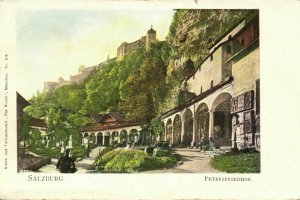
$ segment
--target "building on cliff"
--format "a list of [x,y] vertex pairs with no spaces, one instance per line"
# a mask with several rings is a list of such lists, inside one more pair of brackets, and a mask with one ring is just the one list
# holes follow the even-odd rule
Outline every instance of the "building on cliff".
[[85,66],[81,65],[79,68],[79,74],[75,75],[70,75],[70,83],[77,83],[77,84],[83,81],[93,73],[93,71],[98,67],[96,66],[87,67],[87,69]]
[[243,21],[239,23],[225,34],[210,47],[210,53],[204,60],[199,69],[198,69],[183,81],[187,86],[188,91],[196,94],[196,97],[185,103],[178,106],[173,109],[163,113],[162,117],[165,127],[165,132],[164,139],[174,146],[195,147],[199,146],[201,140],[206,146],[211,138],[217,148],[224,149],[239,148],[237,149],[250,148],[255,148],[260,149],[260,73],[259,54],[260,50],[259,45],[259,17],[255,16],[250,22]]
[[150,46],[150,44],[156,41],[156,32],[152,27],[147,31],[147,35],[146,36],[142,36],[140,39],[135,41],[131,43],[123,42],[117,49],[117,60],[122,60],[124,57],[125,56],[135,50],[142,49],[149,50]]
[[89,67],[85,67],[84,65],[80,65],[79,67],[78,74],[74,75],[70,75],[69,81],[64,80],[61,76],[57,81],[44,82],[44,92],[49,92],[54,90],[62,86],[69,84],[76,84],[80,83],[90,76],[96,69],[106,64],[117,61],[116,60],[116,57],[112,58],[108,58],[110,57],[108,56],[107,60],[98,64],[98,65],[93,66]]
[[49,92],[54,90],[62,86],[69,84],[69,81],[64,80],[62,77],[60,77],[57,82],[44,82],[44,92]]

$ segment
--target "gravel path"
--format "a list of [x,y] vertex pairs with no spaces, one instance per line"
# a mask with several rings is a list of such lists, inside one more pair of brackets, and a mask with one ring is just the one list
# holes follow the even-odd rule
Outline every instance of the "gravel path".
[[193,149],[174,149],[177,154],[180,154],[183,162],[183,164],[179,165],[174,168],[168,169],[158,170],[146,171],[141,173],[221,173],[220,171],[213,168],[210,164],[211,157],[209,156],[209,152],[199,152],[199,150]]

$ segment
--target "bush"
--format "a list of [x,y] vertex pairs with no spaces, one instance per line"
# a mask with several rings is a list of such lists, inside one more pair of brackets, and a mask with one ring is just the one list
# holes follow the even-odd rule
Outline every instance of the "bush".
[[72,153],[72,157],[75,161],[77,158],[84,158],[87,154],[87,148],[84,146],[76,146],[75,148],[74,146],[71,152]]
[[89,148],[92,149],[96,148],[97,146],[97,144],[93,143],[89,143]]
[[144,161],[144,160],[147,155],[145,152],[137,150],[124,150],[118,154],[111,160],[107,163],[104,169],[105,171],[110,172],[131,172],[138,171]]
[[31,145],[29,148],[30,151],[38,155],[43,156],[54,158],[59,158],[60,156],[60,148],[58,147],[52,148],[43,146],[35,145]]
[[169,150],[169,143],[166,141],[160,141],[156,143],[156,147],[161,148],[159,149]]
[[227,154],[215,156],[212,160],[212,166],[217,169],[223,171],[231,173],[259,173],[260,171],[260,152],[250,151],[247,153],[235,152],[231,152]]
[[107,152],[101,156],[100,155],[98,159],[96,159],[95,163],[97,171],[98,170],[103,170],[106,164],[111,160],[122,150],[118,149],[115,149],[117,150]]
[[113,150],[113,148],[111,147],[107,147],[103,149],[95,159],[95,163],[99,160],[101,160],[104,155],[109,152]]
[[159,157],[170,156],[171,152],[168,150],[164,150],[155,148],[153,154],[153,156]]
[[169,168],[175,165],[177,161],[175,156],[173,154],[169,157],[156,157],[148,156],[144,151],[138,150],[130,150],[125,149],[121,150],[114,150],[107,153],[100,159],[96,163],[97,167],[95,168],[98,170],[102,170],[106,172],[119,173],[127,173],[139,171],[152,170],[156,169]]
[[119,145],[117,141],[113,141],[111,145],[110,146],[111,148],[115,148],[119,147]]

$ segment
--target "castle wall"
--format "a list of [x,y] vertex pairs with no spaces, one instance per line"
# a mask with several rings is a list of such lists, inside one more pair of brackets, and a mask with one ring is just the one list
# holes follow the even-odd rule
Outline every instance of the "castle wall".
[[127,43],[125,42],[120,45],[117,50],[117,59],[120,60],[126,55],[130,53],[135,50],[142,48],[145,49],[146,47],[146,36],[143,36],[142,38],[138,40],[131,43]]
[[87,78],[92,72],[93,71],[82,71],[82,73],[75,75],[71,75],[70,78],[70,83],[79,83]]
[[[117,49],[117,60],[121,60],[127,55],[135,50],[142,49],[140,48],[148,50],[150,46],[151,43],[156,41],[156,33],[150,33],[148,32],[147,36],[142,36],[142,38],[131,43],[129,43],[125,42],[120,45]],[[152,28],[150,29],[154,31]]]
[[48,92],[53,90],[57,88],[59,84],[58,82],[45,82],[44,85],[44,92]]

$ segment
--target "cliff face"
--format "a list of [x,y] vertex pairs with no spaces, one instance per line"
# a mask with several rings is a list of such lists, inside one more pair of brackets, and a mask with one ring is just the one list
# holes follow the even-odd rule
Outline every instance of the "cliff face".
[[167,82],[171,83],[172,87],[166,100],[162,110],[167,110],[176,106],[180,103],[179,94],[185,90],[182,86],[182,82],[188,75],[192,69],[187,69],[187,63],[192,60],[193,64],[194,70],[200,67],[203,61],[209,54],[209,48],[214,44],[235,26],[244,19],[247,21],[251,19],[258,14],[258,10],[202,10],[180,9],[175,12],[169,31],[167,38],[167,40],[172,50],[171,55],[169,59],[167,73],[168,75]]
[[257,14],[258,10],[190,10],[182,9],[175,12],[168,36],[168,42],[172,45],[173,49],[173,58],[174,62],[179,59],[187,58],[190,57],[194,62],[198,62],[198,66],[205,57],[209,54],[208,48],[213,44],[223,35],[235,25],[240,21],[245,18],[251,18]]

